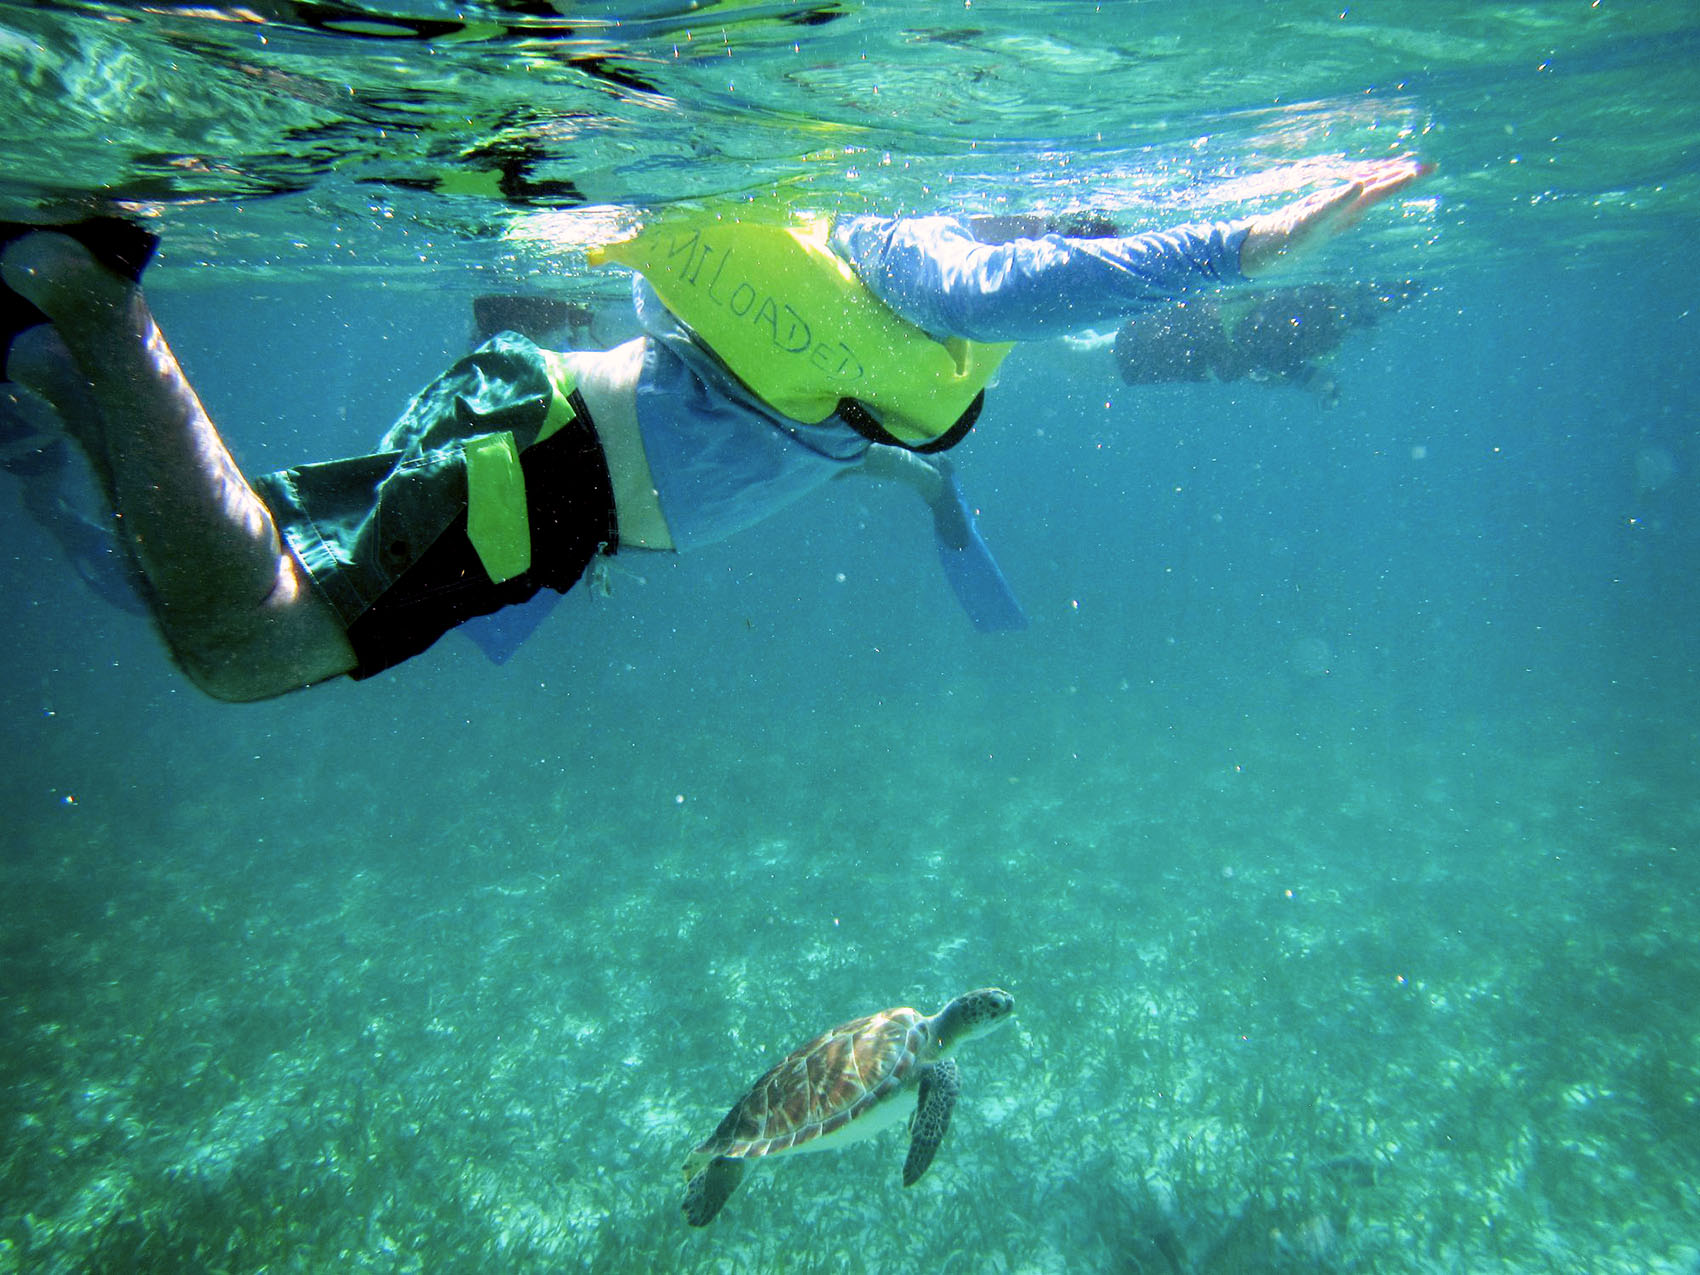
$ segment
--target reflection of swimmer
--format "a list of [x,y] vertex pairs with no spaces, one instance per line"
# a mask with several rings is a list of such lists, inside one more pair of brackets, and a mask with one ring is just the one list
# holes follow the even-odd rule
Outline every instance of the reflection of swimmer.
[[46,414],[46,407],[11,383],[0,383],[0,468],[20,479],[20,492],[25,512],[56,542],[80,579],[98,598],[135,615],[148,611],[138,592],[138,580],[116,538],[92,512],[81,512],[64,490],[73,460],[71,445],[52,420],[36,421],[37,409]]
[[473,345],[481,345],[499,332],[508,331],[519,332],[543,347],[567,349],[600,348],[605,343],[596,331],[595,312],[588,303],[534,295],[484,294],[473,298]]
[[1305,285],[1275,290],[1239,303],[1200,298],[1130,319],[1122,326],[1115,343],[1115,356],[1124,382],[1135,384],[1247,379],[1290,383],[1312,389],[1331,405],[1338,398],[1338,387],[1322,366],[1352,331],[1366,329],[1424,293],[1422,284],[1408,279],[1390,287],[1375,285]]

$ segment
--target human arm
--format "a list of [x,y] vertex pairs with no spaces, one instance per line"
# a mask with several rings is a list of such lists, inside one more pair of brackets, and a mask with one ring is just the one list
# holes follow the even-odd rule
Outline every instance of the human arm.
[[922,498],[934,516],[936,532],[940,540],[954,549],[964,549],[973,533],[972,515],[954,479],[949,461],[941,457],[935,460],[901,447],[873,443],[868,449],[859,466],[842,471],[845,476],[860,475],[884,481],[896,481],[908,486]]
[[965,547],[972,533],[971,516],[955,483],[947,460],[926,458],[908,449],[881,444],[872,444],[859,465],[842,471],[844,476],[859,475],[884,481],[896,481],[908,486],[922,498],[934,516],[936,533],[941,541],[958,550]]
[[905,218],[857,217],[841,220],[833,229],[831,244],[873,292],[902,315],[935,336],[990,341],[1041,339],[1124,317],[1199,289],[1264,273],[1361,218],[1374,205],[1429,171],[1423,163],[1407,158],[1379,165],[1357,181],[1306,197],[1265,214],[1224,222],[1187,224],[1163,231],[1115,238],[1074,238],[1055,234],[985,244],[960,220],[948,217]]
[[935,464],[908,449],[881,444],[872,444],[867,449],[860,464],[842,471],[844,476],[859,475],[880,480],[897,480],[911,487],[931,506],[939,502],[944,490],[944,480]]
[[853,267],[870,290],[907,319],[936,336],[988,341],[1033,340],[1064,334],[1184,295],[1190,289],[1239,278],[1239,243],[1250,223],[1213,223],[1181,226],[1165,231],[1108,239],[1072,238],[1054,234],[996,244],[982,243],[961,220],[949,217],[904,218],[856,217],[839,222],[832,232],[832,247]]
[[875,444],[868,449],[860,465],[843,472],[902,482],[920,494],[932,514],[935,544],[950,588],[974,627],[981,632],[1003,632],[1026,628],[1028,618],[978,529],[975,508],[963,492],[948,459],[926,458],[904,448]]

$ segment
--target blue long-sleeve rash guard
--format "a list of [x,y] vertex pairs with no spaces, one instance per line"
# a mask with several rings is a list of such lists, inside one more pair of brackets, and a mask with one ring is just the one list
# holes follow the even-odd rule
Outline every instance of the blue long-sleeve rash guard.
[[[1055,235],[991,245],[976,240],[966,223],[951,217],[907,218],[854,217],[836,223],[829,242],[872,292],[898,313],[933,336],[989,341],[1040,340],[1117,319],[1198,289],[1243,278],[1238,262],[1247,222],[1197,224],[1123,238],[1085,239]],[[637,389],[637,416],[658,495],[676,548],[715,542],[754,524],[862,460],[868,441],[836,418],[808,426],[777,415],[751,394],[706,353],[639,277],[633,287],[638,319],[652,339]]]

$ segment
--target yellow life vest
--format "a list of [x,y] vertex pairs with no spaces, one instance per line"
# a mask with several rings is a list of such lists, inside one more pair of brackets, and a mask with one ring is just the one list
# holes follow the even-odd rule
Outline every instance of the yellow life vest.
[[836,413],[875,440],[931,452],[955,444],[971,426],[989,378],[1013,345],[960,340],[937,341],[876,298],[828,245],[825,221],[787,225],[703,213],[662,217],[630,239],[591,250],[591,264],[617,261],[641,273],[664,303],[755,395],[787,418],[814,424]]

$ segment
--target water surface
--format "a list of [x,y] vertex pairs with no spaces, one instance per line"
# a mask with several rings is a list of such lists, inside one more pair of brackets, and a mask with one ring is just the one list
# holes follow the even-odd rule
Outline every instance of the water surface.
[[[1693,286],[1700,28],[1686,5],[1109,3],[246,5],[0,4],[0,200],[6,216],[45,215],[95,195],[146,219],[164,238],[147,283],[164,328],[242,463],[256,470],[367,450],[416,388],[466,348],[473,295],[518,290],[584,301],[605,341],[632,331],[620,277],[585,266],[583,247],[643,210],[686,199],[965,213],[1102,211],[1129,229],[1264,208],[1392,154],[1421,153],[1438,171],[1306,270],[1336,286],[1417,280],[1421,298],[1350,339],[1326,368],[1339,397],[1272,382],[1124,385],[1104,347],[1055,341],[1016,352],[956,464],[1033,625],[1022,635],[976,636],[943,587],[925,514],[908,493],[848,482],[725,545],[677,558],[622,555],[610,598],[575,591],[509,665],[492,667],[459,634],[384,677],[239,709],[207,701],[176,673],[145,622],[94,597],[0,479],[4,899],[0,929],[0,1270],[192,1270],[1695,1271],[1697,1101],[1696,464]],[[941,1158],[919,1186],[900,1187],[901,1135],[755,1176],[706,1233],[679,1218],[682,1156],[778,1054],[837,1020],[991,983],[1016,992],[1018,1026],[963,1050],[964,1098]]]

